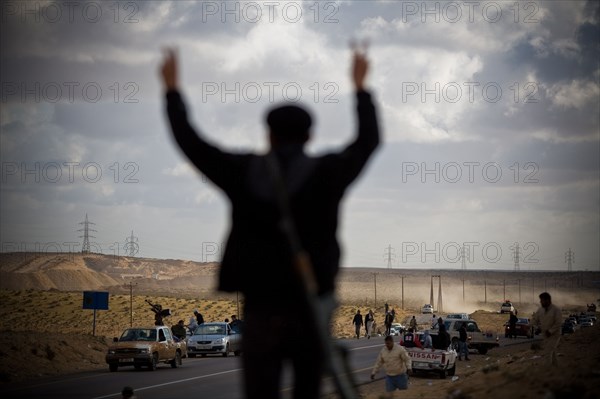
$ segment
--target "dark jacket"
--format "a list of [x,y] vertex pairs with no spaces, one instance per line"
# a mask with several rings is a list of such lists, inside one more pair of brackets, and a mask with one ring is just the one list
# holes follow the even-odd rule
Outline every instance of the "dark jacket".
[[441,349],[446,350],[449,346],[451,342],[450,336],[448,332],[447,332],[445,328],[441,328],[439,332],[436,340],[434,340],[434,348],[437,349]]
[[356,314],[353,319],[353,324],[355,325],[362,326],[363,324],[363,320],[362,315],[358,314]]
[[465,326],[464,325],[460,327],[459,332],[459,340],[462,342],[466,342],[468,337],[467,335],[467,331]]
[[[276,192],[271,180],[264,155],[227,153],[212,145],[196,133],[189,123],[185,106],[178,91],[169,91],[167,95],[167,111],[175,140],[193,164],[227,195],[231,203],[231,228],[221,263],[218,288],[227,292],[240,291],[255,301],[268,301],[275,297],[282,301],[291,301],[300,293],[292,267],[292,255],[286,240],[279,227],[281,217],[276,200]],[[302,145],[275,149],[289,193],[292,213],[302,246],[308,253],[312,262],[320,294],[333,292],[334,280],[339,268],[340,250],[336,237],[338,222],[339,204],[347,187],[354,181],[379,143],[379,134],[375,108],[369,93],[362,91],[357,93],[358,135],[343,151],[316,157],[305,155]]]

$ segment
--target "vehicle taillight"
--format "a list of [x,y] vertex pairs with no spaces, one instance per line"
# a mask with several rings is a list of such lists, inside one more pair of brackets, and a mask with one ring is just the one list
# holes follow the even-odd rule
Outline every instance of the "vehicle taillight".
[[442,355],[442,364],[445,364],[446,363],[445,354],[444,352]]

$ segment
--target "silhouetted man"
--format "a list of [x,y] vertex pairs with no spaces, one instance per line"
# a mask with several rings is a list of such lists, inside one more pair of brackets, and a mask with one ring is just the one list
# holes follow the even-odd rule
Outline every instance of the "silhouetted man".
[[281,369],[284,360],[290,360],[294,370],[294,397],[298,399],[318,398],[324,358],[311,313],[306,305],[304,288],[294,270],[292,253],[287,236],[282,230],[282,219],[278,199],[279,192],[273,176],[273,156],[284,181],[291,214],[301,245],[310,258],[320,300],[330,303],[339,266],[340,250],[336,237],[340,202],[346,189],[360,173],[380,141],[375,109],[370,95],[363,87],[369,63],[363,55],[355,53],[352,74],[357,99],[358,135],[343,151],[316,157],[306,155],[303,148],[310,138],[311,116],[306,110],[295,105],[285,105],[271,109],[266,118],[271,149],[268,155],[227,153],[208,142],[189,125],[186,109],[179,92],[176,55],[171,50],[166,56],[161,71],[167,99],[167,112],[175,140],[192,163],[226,194],[231,203],[231,228],[221,264],[218,289],[228,292],[241,291],[245,297],[245,324],[242,338],[245,390],[247,398],[271,399],[279,397]]

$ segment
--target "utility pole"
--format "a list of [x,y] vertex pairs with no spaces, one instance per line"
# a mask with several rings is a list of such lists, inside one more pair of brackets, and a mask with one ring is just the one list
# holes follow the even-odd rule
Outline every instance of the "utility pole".
[[443,312],[442,291],[441,275],[432,275],[431,278],[431,296],[430,296],[432,308],[434,306],[433,287],[433,278],[438,278],[439,286],[438,293],[438,297],[437,312]]
[[487,304],[487,283],[485,278],[484,281],[484,303]]
[[377,288],[376,277],[378,273],[372,273],[374,278],[374,308],[377,308]]
[[462,284],[462,292],[463,306],[465,303],[465,278],[463,278],[465,277],[461,278]]
[[130,327],[133,327],[133,286],[136,286],[137,284],[136,282],[135,284],[130,281],[128,284],[125,284],[125,287],[128,287],[130,292]]
[[438,275],[439,282],[438,301],[438,312],[443,312],[442,292],[442,284],[441,275]]
[[521,280],[523,279],[517,279],[518,283],[518,287],[519,301],[519,307],[521,304]]
[[572,271],[572,264],[575,263],[575,253],[569,248],[570,249],[566,252],[565,253],[565,263],[567,263],[568,271]]
[[433,276],[434,278],[433,274],[431,277],[430,294],[430,303],[433,308],[434,305],[434,299],[433,282]]
[[401,307],[402,305],[402,310],[404,310],[404,281],[405,275],[401,275],[402,283],[402,303]]
[[509,247],[513,250],[514,268],[514,271],[519,271],[520,269],[520,248],[518,242],[515,242],[513,246]]
[[463,244],[463,245],[461,249],[461,268],[462,270],[466,270],[466,261],[468,253],[468,248]]
[[503,283],[503,301],[506,301],[506,282],[504,278]]

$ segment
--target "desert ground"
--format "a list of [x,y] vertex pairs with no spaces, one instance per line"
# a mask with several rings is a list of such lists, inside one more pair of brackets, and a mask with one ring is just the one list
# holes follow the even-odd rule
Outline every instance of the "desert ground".
[[[188,321],[197,308],[207,321],[222,320],[236,314],[243,316],[243,297],[214,291],[218,265],[214,263],[120,257],[92,254],[0,254],[0,384],[80,371],[106,368],[103,358],[109,341],[131,325],[153,325],[154,319],[146,300],[170,309],[172,315],[164,320],[166,325],[173,325],[180,319]],[[486,271],[364,269],[343,269],[339,275],[337,295],[340,303],[331,326],[334,338],[348,338],[353,336],[352,318],[358,308],[364,315],[370,308],[375,311],[376,323],[382,326],[384,303],[395,309],[398,321],[403,322],[420,311],[421,305],[431,302],[432,289],[436,313],[465,312],[471,314],[484,331],[499,335],[508,316],[497,313],[504,298],[512,300],[522,317],[529,317],[537,307],[537,293],[548,290],[565,315],[584,310],[587,303],[598,303],[600,272]],[[473,362],[459,364],[457,370],[458,380],[412,377],[409,390],[397,393],[396,397],[409,398],[445,397],[450,398],[600,398],[600,328],[595,326],[562,338],[558,350],[558,366],[551,366],[548,357],[529,341],[492,350],[485,355],[473,355]],[[95,336],[92,310],[82,309],[83,291],[109,291],[109,310],[96,311]],[[384,385],[382,379],[360,386],[362,398],[375,399],[383,395]],[[442,297],[440,302],[440,280]]]

